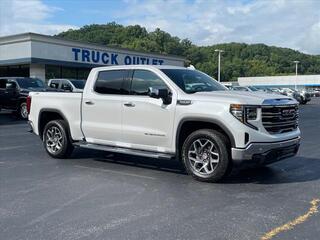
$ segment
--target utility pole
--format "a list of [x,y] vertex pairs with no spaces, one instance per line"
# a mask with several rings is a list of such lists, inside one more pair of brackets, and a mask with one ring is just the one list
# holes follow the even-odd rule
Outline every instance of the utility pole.
[[297,61],[293,61],[295,64],[295,74],[296,72],[295,81],[295,90],[297,90],[297,83],[298,69],[298,63],[299,65],[300,61],[295,60]]
[[215,52],[218,52],[218,81],[220,82],[221,67],[221,53],[225,52],[223,51],[225,50],[215,49]]

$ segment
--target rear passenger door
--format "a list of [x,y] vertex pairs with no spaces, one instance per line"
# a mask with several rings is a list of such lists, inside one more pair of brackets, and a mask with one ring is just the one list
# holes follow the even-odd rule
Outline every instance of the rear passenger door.
[[123,95],[128,94],[124,86],[125,82],[124,80],[128,71],[124,70],[108,70],[99,72],[95,83],[92,87],[85,89],[82,107],[82,129],[87,142],[99,144],[114,145],[119,146],[121,141],[122,125],[121,127],[122,119],[122,105]]

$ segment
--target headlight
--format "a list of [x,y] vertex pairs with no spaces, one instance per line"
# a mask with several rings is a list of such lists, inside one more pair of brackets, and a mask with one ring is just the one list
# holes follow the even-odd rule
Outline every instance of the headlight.
[[256,130],[258,130],[259,129],[248,122],[249,121],[258,119],[257,118],[257,112],[258,106],[254,106],[237,104],[231,104],[230,107],[230,113],[241,122],[250,127]]

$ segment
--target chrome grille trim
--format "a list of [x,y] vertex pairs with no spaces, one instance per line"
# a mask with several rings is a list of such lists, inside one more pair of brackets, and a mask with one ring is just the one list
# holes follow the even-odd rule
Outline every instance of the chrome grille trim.
[[298,110],[298,105],[294,104],[295,105],[292,104],[288,105],[264,105],[261,107],[262,111],[262,123],[267,132],[271,134],[276,134],[293,131],[298,128],[298,119],[299,115]]

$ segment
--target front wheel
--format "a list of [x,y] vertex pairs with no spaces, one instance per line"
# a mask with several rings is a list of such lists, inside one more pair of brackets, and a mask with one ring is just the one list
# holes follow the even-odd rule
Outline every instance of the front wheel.
[[69,137],[68,131],[69,131],[68,127],[65,121],[63,120],[54,120],[49,122],[48,122],[45,127],[43,133],[43,143],[46,150],[49,155],[54,158],[66,158],[70,156],[74,148]]
[[200,181],[212,182],[216,182],[220,180],[230,172],[232,166],[231,165],[228,148],[229,144],[227,138],[221,133],[217,131],[209,129],[201,129],[203,130],[198,130],[190,134],[186,139],[182,147],[182,159],[187,172],[191,175],[196,179]]

